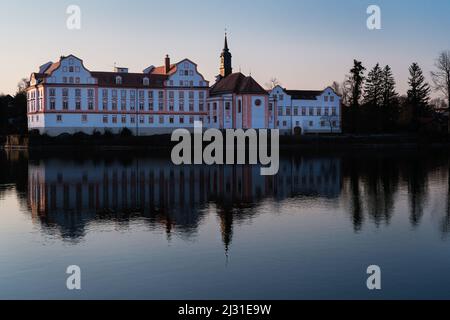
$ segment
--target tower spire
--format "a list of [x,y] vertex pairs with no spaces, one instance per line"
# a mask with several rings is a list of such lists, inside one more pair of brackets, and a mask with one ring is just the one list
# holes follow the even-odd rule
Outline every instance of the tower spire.
[[228,35],[226,28],[225,31],[224,47],[220,59],[221,57],[220,71],[220,75],[222,78],[226,77],[232,73],[232,56],[229,50],[228,43],[227,35]]

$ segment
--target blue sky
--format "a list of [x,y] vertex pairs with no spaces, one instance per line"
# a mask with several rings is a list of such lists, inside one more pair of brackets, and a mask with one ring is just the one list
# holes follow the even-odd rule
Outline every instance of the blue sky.
[[[416,61],[422,66],[428,78],[435,58],[441,50],[450,49],[450,0],[390,0],[386,1],[346,0],[256,0],[250,1],[226,0],[175,0],[171,1],[135,0],[122,1],[116,0],[42,0],[38,1],[24,0],[19,1],[3,1],[0,5],[0,34],[3,44],[0,53],[2,72],[0,79],[0,93],[13,93],[19,80],[34,71],[43,63],[71,53],[83,59],[87,67],[92,70],[112,70],[114,63],[129,67],[131,72],[139,72],[149,65],[161,65],[165,54],[169,53],[174,61],[189,58],[199,64],[199,69],[211,82],[218,71],[219,55],[223,45],[223,35],[225,27],[229,29],[229,43],[233,56],[234,70],[253,75],[262,85],[275,75],[284,86],[293,89],[320,89],[336,81],[341,81],[350,68],[354,58],[362,60],[365,66],[370,68],[377,62],[391,65],[395,73],[399,92],[404,93],[407,87],[407,69],[411,62]],[[371,4],[380,5],[382,12],[382,30],[371,31],[366,28],[366,8]],[[66,8],[72,4],[79,5],[82,11],[82,26],[80,31],[71,31],[66,28]]]

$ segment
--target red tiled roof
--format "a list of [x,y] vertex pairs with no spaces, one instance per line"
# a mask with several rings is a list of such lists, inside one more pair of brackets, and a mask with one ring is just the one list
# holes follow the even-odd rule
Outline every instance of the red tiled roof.
[[[158,75],[166,75],[166,73],[165,66],[158,66],[160,67],[155,67],[151,72],[151,74]],[[167,75],[171,75],[175,73],[176,73],[177,69],[177,65],[171,63],[169,73],[167,73]]]
[[222,94],[232,93],[239,94],[261,94],[268,95],[267,91],[263,88],[250,76],[246,76],[239,72],[240,73],[234,73],[222,79],[217,83],[210,89],[210,95],[212,96]]
[[[98,81],[98,85],[104,87],[131,87],[146,88],[150,87],[155,88],[162,88],[164,85],[164,81],[167,80],[167,76],[155,74],[129,73],[102,72],[91,72],[92,77],[96,78]],[[118,76],[122,77],[122,84],[116,84],[116,77]],[[149,79],[149,86],[144,86],[143,81],[144,77]]]
[[60,64],[60,62],[55,62],[57,63],[54,63],[46,69],[44,73],[48,75],[49,75],[54,71],[59,68]]

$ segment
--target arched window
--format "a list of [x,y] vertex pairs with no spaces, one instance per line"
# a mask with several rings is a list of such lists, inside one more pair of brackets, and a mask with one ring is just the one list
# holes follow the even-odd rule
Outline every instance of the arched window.
[[121,76],[117,76],[116,79],[116,84],[120,85],[121,83],[122,85],[122,77]]

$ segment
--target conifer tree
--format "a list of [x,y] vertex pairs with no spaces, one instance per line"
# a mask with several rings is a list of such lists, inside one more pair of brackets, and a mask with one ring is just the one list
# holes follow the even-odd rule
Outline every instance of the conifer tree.
[[412,110],[412,121],[415,127],[419,126],[418,125],[418,119],[429,111],[429,106],[431,87],[426,81],[422,71],[420,67],[417,63],[414,63],[410,66],[409,71],[410,75],[408,83],[409,83],[409,89],[407,93],[408,103]]

